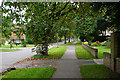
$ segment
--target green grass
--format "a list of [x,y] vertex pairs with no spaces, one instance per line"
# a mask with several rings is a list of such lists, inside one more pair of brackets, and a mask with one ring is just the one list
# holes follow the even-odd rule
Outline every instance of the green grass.
[[[2,45],[0,48],[10,48],[10,45]],[[17,45],[12,45],[14,49],[15,48],[23,47],[24,46],[20,45],[15,46]],[[29,45],[31,44],[27,45],[25,46],[27,47],[34,47],[34,45]]]
[[81,45],[81,42],[79,41],[74,45]]
[[22,49],[0,49],[0,52],[11,52],[16,51],[20,51]]
[[72,44],[76,41],[72,41],[72,42],[64,44],[61,44],[61,46],[67,46]]
[[112,71],[108,68],[103,65],[99,65],[98,64],[94,65],[88,65],[80,66],[80,71],[83,79],[84,78],[119,78],[119,76],[120,74],[116,73]]
[[81,46],[76,46],[75,49],[76,54],[78,59],[94,59],[95,57],[86,49],[82,46],[80,45]]
[[107,46],[97,46],[94,48],[98,49],[98,58],[103,58],[103,52],[106,52],[111,53],[111,49],[107,48],[105,47]]
[[25,68],[14,70],[13,70],[9,72],[2,76],[2,78],[24,78],[22,80],[25,78],[32,78],[35,80],[37,79],[34,79],[35,78],[46,78],[50,79],[52,76],[55,70],[55,68],[53,67],[41,67],[39,68],[31,68],[23,69]]
[[56,48],[58,47],[54,47],[52,48],[48,51],[48,55],[50,56],[37,55],[34,55],[33,58],[38,59],[60,59],[65,52],[67,48],[68,47],[60,47]]

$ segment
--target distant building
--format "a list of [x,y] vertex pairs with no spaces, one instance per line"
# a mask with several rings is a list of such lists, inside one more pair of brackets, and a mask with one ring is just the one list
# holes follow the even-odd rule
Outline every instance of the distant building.
[[108,29],[105,30],[107,31],[102,31],[102,33],[98,35],[101,36],[111,36],[111,33],[114,33]]
[[[20,34],[20,40],[19,37],[13,32],[12,31],[11,41],[12,39],[13,43],[21,43],[21,40],[25,40],[25,33],[24,35],[22,31]],[[24,27],[15,26],[15,28],[12,27],[11,29],[14,31],[17,31],[17,29],[21,29],[19,28],[24,29],[26,28]]]

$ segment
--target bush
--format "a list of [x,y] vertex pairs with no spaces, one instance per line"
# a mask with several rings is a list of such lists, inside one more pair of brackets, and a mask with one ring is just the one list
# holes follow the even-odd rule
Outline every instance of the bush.
[[111,47],[111,41],[107,41],[106,43],[106,47],[109,48]]
[[90,44],[93,46],[99,46],[99,44],[94,42],[95,43]]
[[26,41],[22,41],[22,43],[21,43],[23,47],[26,47]]
[[0,42],[2,45],[6,45],[5,44],[6,39],[4,38],[0,38]]
[[108,48],[112,47],[111,46],[111,37],[108,37],[106,42],[105,40],[105,46]]
[[103,42],[99,44],[102,46],[105,46],[105,42]]
[[16,46],[22,44],[20,43],[14,43]]
[[88,45],[92,46],[91,45],[91,43],[92,43],[89,39]]
[[84,44],[88,45],[88,42],[84,42]]

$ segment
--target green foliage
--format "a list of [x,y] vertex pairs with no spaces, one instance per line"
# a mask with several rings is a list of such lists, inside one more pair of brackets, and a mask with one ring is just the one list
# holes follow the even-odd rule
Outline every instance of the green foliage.
[[101,46],[105,46],[105,42],[106,41],[100,43]]
[[13,43],[17,46],[21,44],[22,43]]
[[92,43],[91,46],[99,46],[99,44],[97,43]]
[[0,44],[4,45],[6,40],[5,38],[0,38]]
[[23,47],[26,47],[26,41],[23,40],[22,43],[21,43]]
[[114,72],[105,66],[103,65],[96,64],[94,65],[86,65],[80,66],[80,72],[82,76],[82,78],[90,78],[97,79],[95,78],[100,79],[106,78],[104,79],[109,78],[119,78],[119,74],[115,72]]
[[[11,71],[2,76],[3,80],[5,79],[16,78],[21,78],[25,79],[30,78],[34,79],[34,78],[38,79],[36,78],[42,78],[40,79],[44,78],[45,80],[45,78],[49,80],[53,74],[55,70],[55,68],[53,67],[42,67],[38,68],[30,68],[24,69],[24,68]],[[32,75],[32,76],[31,77],[31,75]]]
[[105,45],[107,48],[111,48],[111,37],[108,37],[106,43],[105,41]]

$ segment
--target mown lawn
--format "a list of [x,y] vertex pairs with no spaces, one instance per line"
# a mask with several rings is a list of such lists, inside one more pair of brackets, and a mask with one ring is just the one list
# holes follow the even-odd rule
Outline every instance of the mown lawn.
[[74,45],[81,45],[81,42],[79,41]]
[[[10,48],[10,45],[2,45],[0,48]],[[15,46],[17,45],[12,45],[14,49],[15,48],[23,47],[24,46],[20,45]],[[25,46],[27,47],[34,47],[34,45],[29,45],[31,44],[27,45]]]
[[61,44],[61,46],[67,46],[72,44],[76,41],[72,41],[72,42],[64,44]]
[[81,45],[80,46],[76,46],[75,49],[76,54],[78,59],[94,59],[95,57],[86,49]]
[[[120,78],[119,76],[120,74],[114,72],[108,68],[103,65],[99,65],[98,64],[94,65],[88,65],[80,66],[80,72],[82,76],[82,78],[90,78],[88,79],[94,78],[99,79],[97,78]],[[101,79],[101,80],[102,80],[103,79]]]
[[22,49],[0,49],[0,52],[11,52],[16,51],[20,51]]
[[[25,80],[28,78],[32,78],[32,80],[39,80],[36,78],[47,78],[49,80],[52,76],[54,72],[56,69],[53,67],[41,67],[39,68],[31,68],[23,69],[25,68],[14,70],[13,70],[9,72],[2,76],[3,79],[1,80],[4,80],[4,78],[16,78],[20,79],[18,78],[24,78],[22,80],[26,79]],[[11,80],[13,79],[9,79]],[[5,80],[6,80],[7,79],[5,79]],[[16,79],[14,79],[14,80],[15,80]]]
[[94,48],[98,49],[98,58],[103,58],[103,52],[106,52],[111,53],[111,49],[107,48],[105,47],[107,46],[97,46]]
[[34,55],[33,58],[38,59],[60,59],[63,55],[65,52],[67,48],[68,47],[55,47],[51,48],[48,52],[48,54],[49,56],[38,55]]

